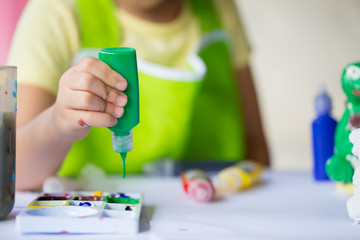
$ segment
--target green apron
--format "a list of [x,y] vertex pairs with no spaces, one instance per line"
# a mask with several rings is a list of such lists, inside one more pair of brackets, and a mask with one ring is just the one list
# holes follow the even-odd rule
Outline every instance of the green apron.
[[[165,158],[171,158],[177,160],[210,160],[240,160],[244,158],[245,152],[245,136],[243,118],[240,109],[233,67],[230,56],[229,41],[223,30],[218,16],[211,1],[203,0],[188,1],[200,24],[204,35],[197,54],[189,57],[188,69],[178,69],[157,65],[138,58],[140,106],[140,124],[133,129],[134,149],[127,155],[127,172],[132,173],[140,173],[143,164]],[[88,0],[76,0],[83,50],[87,56],[96,56],[96,51],[90,49],[121,46],[121,32],[116,19],[116,8],[111,0],[92,0],[90,5]],[[104,127],[100,128],[92,127],[88,136],[84,139],[74,143],[59,172],[60,175],[70,176],[78,174],[84,165],[90,162],[102,168],[108,173],[121,173],[122,165],[119,155],[112,150],[110,130]]]

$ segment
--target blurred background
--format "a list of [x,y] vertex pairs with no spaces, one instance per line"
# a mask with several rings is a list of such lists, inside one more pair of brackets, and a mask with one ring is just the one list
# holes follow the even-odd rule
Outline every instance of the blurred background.
[[13,33],[15,29],[18,20],[25,5],[28,0],[0,0],[0,64],[4,65],[6,61],[6,58],[11,41]]
[[272,159],[272,166],[276,169],[307,171],[312,170],[311,121],[315,118],[314,99],[319,89],[320,84],[324,83],[333,103],[333,116],[338,120],[342,116],[346,100],[341,88],[340,76],[346,64],[355,61],[360,61],[360,32],[357,27],[360,22],[360,1],[354,0],[237,0],[237,5],[241,13],[248,37],[252,47],[252,55],[251,64],[254,74],[265,129],[270,147]]
[[[338,120],[344,111],[345,97],[341,89],[340,78],[342,70],[347,63],[360,60],[360,31],[356,24],[360,24],[360,1],[355,0],[235,0],[242,18],[252,49],[252,55],[251,62],[266,134],[270,149],[273,169],[281,170],[312,171],[311,122],[315,118],[314,99],[321,84],[325,84],[327,90],[333,102],[333,116]],[[0,64],[4,64],[13,32],[19,16],[27,0],[0,0]]]

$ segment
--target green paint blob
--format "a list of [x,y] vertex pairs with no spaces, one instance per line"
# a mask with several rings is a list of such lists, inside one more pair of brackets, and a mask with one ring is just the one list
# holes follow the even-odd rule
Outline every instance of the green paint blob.
[[126,178],[126,158],[127,154],[126,152],[124,153],[120,153],[121,159],[122,159],[123,167],[123,178]]

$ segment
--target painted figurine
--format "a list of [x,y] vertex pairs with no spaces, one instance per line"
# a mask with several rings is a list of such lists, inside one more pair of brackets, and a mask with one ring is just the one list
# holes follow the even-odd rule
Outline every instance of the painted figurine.
[[[353,178],[353,182],[354,190],[353,195],[347,202],[347,208],[349,217],[354,220],[355,223],[360,224],[360,169],[359,165],[356,166]],[[360,128],[351,132],[350,136],[349,137],[350,141],[353,145],[354,146],[352,150],[353,154],[359,158],[360,154]]]
[[347,98],[346,109],[340,121],[337,126],[335,136],[335,154],[326,162],[326,172],[331,179],[338,182],[347,183],[351,183],[355,166],[357,165],[358,159],[352,152],[353,145],[349,140],[349,136],[352,131],[360,127],[360,63],[353,63],[346,66],[342,75],[342,87]]

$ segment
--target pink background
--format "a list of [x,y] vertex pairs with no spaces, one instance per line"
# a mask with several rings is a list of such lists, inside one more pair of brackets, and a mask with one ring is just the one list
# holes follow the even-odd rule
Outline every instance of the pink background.
[[23,9],[27,1],[28,0],[0,0],[0,65],[4,65],[6,62],[6,60],[12,37],[17,23]]

